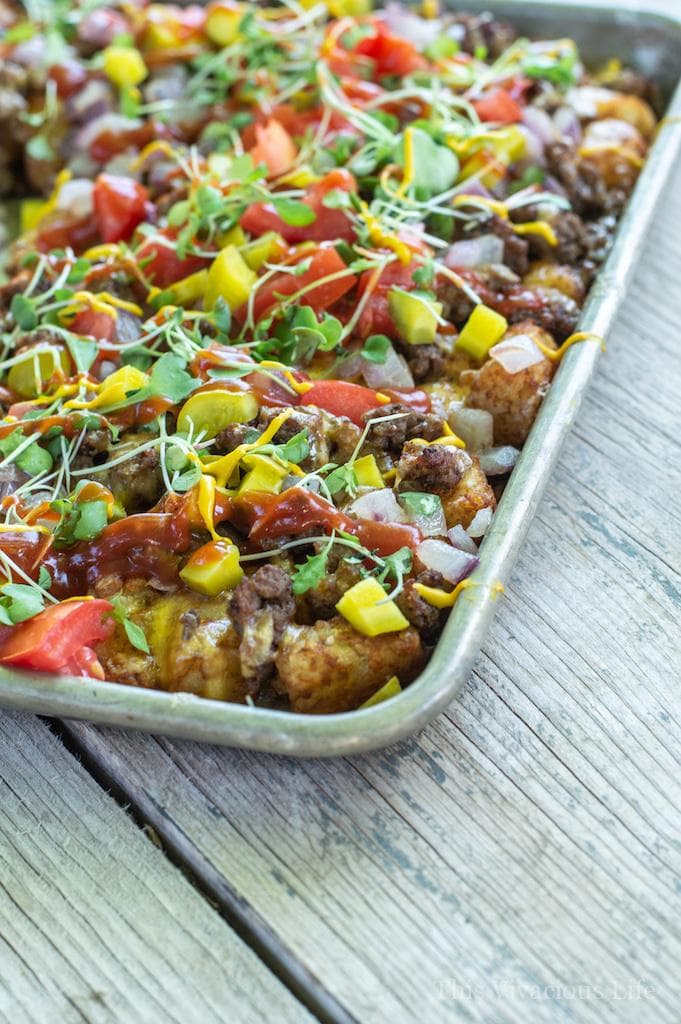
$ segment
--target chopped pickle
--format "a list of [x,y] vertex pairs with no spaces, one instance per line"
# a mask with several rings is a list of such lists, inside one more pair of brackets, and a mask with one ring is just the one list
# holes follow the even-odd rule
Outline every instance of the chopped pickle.
[[239,488],[239,493],[254,492],[279,493],[284,479],[288,474],[288,469],[282,466],[269,457],[254,453],[245,455],[242,460],[243,464],[249,470],[244,477]]
[[172,286],[172,300],[173,304],[187,308],[194,306],[198,300],[204,296],[208,285],[208,270],[203,269],[177,281]]
[[285,251],[286,246],[280,234],[274,232],[267,232],[260,237],[243,246],[240,251],[244,260],[251,269],[256,271],[267,261],[275,259]]
[[354,469],[358,484],[362,487],[380,488],[384,488],[384,481],[376,460],[375,456],[371,455],[367,455],[355,460],[354,465]]
[[178,416],[177,429],[188,434],[191,428],[194,437],[200,433],[206,438],[213,438],[231,423],[247,423],[257,416],[259,407],[257,400],[252,392],[215,389],[196,392],[185,402]]
[[481,303],[475,307],[468,320],[462,329],[456,343],[457,348],[462,349],[480,362],[486,358],[490,350],[504,335],[508,327],[508,322],[503,316]]
[[244,305],[256,280],[256,274],[246,263],[235,245],[227,245],[219,254],[213,262],[208,272],[208,280],[205,296],[205,306],[208,310],[213,308],[219,297],[223,298],[232,310]]
[[212,42],[221,47],[227,46],[235,42],[239,35],[239,26],[244,16],[244,7],[239,3],[217,2],[209,4],[205,27],[206,35]]
[[393,676],[369,698],[363,703],[359,705],[359,709],[369,708],[385,701],[397,695],[403,691],[399,680],[397,676]]
[[435,341],[439,317],[442,311],[442,304],[431,299],[396,288],[392,288],[388,294],[389,310],[402,339],[411,345],[431,344]]
[[30,399],[42,394],[45,385],[56,371],[60,371],[66,376],[70,371],[70,361],[66,351],[56,346],[52,346],[38,350],[27,350],[22,359],[10,368],[7,379],[8,386],[15,394],[22,398]]
[[225,591],[234,589],[244,575],[239,560],[239,549],[228,540],[215,540],[204,545],[193,553],[180,573],[182,580],[192,589],[204,595],[213,597]]
[[133,87],[138,85],[147,77],[148,71],[144,60],[139,50],[133,47],[112,45],[103,50],[103,65],[106,76],[116,85],[120,87]]
[[335,607],[358,632],[370,637],[405,629],[409,626],[409,622],[392,599],[388,599],[382,586],[373,576],[362,580],[347,590]]

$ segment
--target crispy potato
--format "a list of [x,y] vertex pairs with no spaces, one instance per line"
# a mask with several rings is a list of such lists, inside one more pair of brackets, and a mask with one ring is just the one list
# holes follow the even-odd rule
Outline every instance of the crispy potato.
[[494,510],[496,506],[496,501],[494,493],[482,469],[476,456],[471,455],[472,464],[464,474],[458,484],[452,490],[441,495],[442,503],[448,529],[459,524],[467,529],[477,512],[485,508],[490,507]]
[[161,595],[147,588],[122,596],[127,615],[144,629],[151,651],[150,655],[139,652],[131,646],[122,628],[117,628],[113,636],[97,649],[107,679],[133,685],[176,692],[185,691],[209,698],[244,703],[247,690],[241,674],[239,655],[239,639],[226,612],[226,602],[222,599],[208,599],[196,594],[182,593]]
[[645,100],[638,96],[597,85],[586,85],[571,89],[568,94],[568,100],[583,120],[617,120],[626,122],[647,138],[651,137],[658,122],[651,107]]
[[581,162],[596,168],[608,188],[620,188],[630,191],[638,177],[647,151],[647,144],[639,131],[626,121],[609,118],[593,122],[587,126],[578,154]]
[[557,290],[579,303],[583,302],[585,291],[584,282],[578,269],[572,266],[542,260],[532,264],[529,271],[523,278],[523,284],[533,288],[537,287]]
[[419,635],[414,628],[370,638],[359,633],[341,617],[337,616],[328,621],[319,621],[312,626],[289,626],[284,635],[276,659],[278,677],[274,686],[288,696],[293,711],[305,713],[331,713],[352,710],[365,701],[393,675],[397,675],[403,684],[411,681],[418,673],[424,661],[424,653]]
[[614,119],[626,122],[634,127],[646,138],[650,138],[654,133],[657,123],[656,117],[650,105],[642,97],[624,93],[610,91],[608,99],[604,98],[597,104],[599,119]]
[[[494,440],[496,445],[513,445],[519,448],[524,444],[555,371],[555,364],[548,359],[544,358],[538,362],[514,374],[508,373],[500,363],[491,358],[477,371],[471,371],[465,375],[465,382],[470,388],[466,401],[468,405],[489,411],[494,418]],[[524,321],[510,328],[505,335],[505,339],[520,335],[527,335],[548,347],[555,348],[555,344],[550,334],[530,321]]]

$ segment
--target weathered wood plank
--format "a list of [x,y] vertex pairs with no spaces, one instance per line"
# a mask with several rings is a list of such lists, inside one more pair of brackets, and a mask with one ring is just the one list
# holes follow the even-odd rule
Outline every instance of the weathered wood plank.
[[681,220],[681,169],[665,198],[641,260],[641,269],[601,370],[539,514],[483,654],[460,702],[418,738],[389,751],[338,763],[296,762],[69,724],[73,736],[223,901],[244,896],[339,1000],[361,1020],[493,1021],[497,1024],[570,1021],[579,1024],[678,1024],[681,872],[681,755],[678,634],[681,605],[681,447],[678,426],[681,368],[677,347],[681,245],[668,228]]
[[0,1020],[18,1024],[91,1024],[168,1021],[182,1024],[233,1021],[257,1023],[274,1018],[296,1024],[313,1019],[112,799],[108,797],[41,721],[31,717],[3,712],[0,723]]

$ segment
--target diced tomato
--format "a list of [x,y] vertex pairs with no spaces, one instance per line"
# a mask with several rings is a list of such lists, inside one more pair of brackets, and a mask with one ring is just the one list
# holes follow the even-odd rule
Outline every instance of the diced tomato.
[[76,314],[71,322],[70,329],[75,334],[90,336],[101,341],[113,341],[116,336],[116,324],[113,318],[106,313],[90,309],[86,309]]
[[356,191],[356,182],[352,174],[344,169],[334,169],[306,191],[303,200],[315,214],[315,220],[307,225],[290,225],[285,223],[271,203],[257,203],[248,207],[242,216],[240,222],[243,229],[258,237],[268,231],[277,231],[290,245],[304,241],[344,240],[350,242],[354,240],[354,229],[350,220],[342,209],[330,209],[324,205],[324,198],[332,190],[351,192]]
[[49,215],[39,227],[36,244],[38,249],[42,252],[48,252],[54,249],[64,249],[70,246],[76,254],[80,254],[98,241],[98,233],[96,224],[91,216],[84,218],[75,218],[71,215],[62,211],[57,211],[53,214]]
[[[191,255],[181,259],[177,254],[174,248],[150,238],[143,243],[137,251],[137,258],[142,264],[143,272],[155,286],[163,289],[177,281],[202,269],[209,264],[210,260],[199,256]],[[176,232],[171,229],[160,229],[157,234],[175,246]]]
[[498,123],[504,125],[515,124],[522,120],[523,109],[515,99],[503,88],[499,88],[472,102],[473,106],[481,121]]
[[[292,295],[326,277],[341,273],[347,269],[346,265],[333,247],[318,249],[310,258],[310,266],[299,276],[285,273],[277,274],[257,291],[253,306],[254,316],[258,321],[277,303],[277,296],[285,296]],[[355,275],[349,272],[333,280],[326,281],[307,291],[300,298],[300,304],[309,306],[318,312],[327,310],[353,287],[357,280]]]
[[88,73],[85,67],[80,62],[66,58],[63,62],[50,66],[47,77],[56,84],[57,94],[60,99],[68,99],[77,91],[82,88],[88,77]]
[[355,522],[350,532],[354,533],[365,547],[383,556],[391,555],[404,546],[414,550],[423,539],[423,535],[417,527],[404,524],[397,524],[360,520]]
[[394,389],[386,388],[382,390],[393,402],[397,402],[417,412],[424,413],[429,413],[431,410],[431,399],[428,393],[420,389],[406,390],[408,389]]
[[89,647],[107,638],[113,630],[114,624],[112,618],[105,618],[112,610],[112,605],[107,601],[99,599],[67,601],[47,608],[36,616],[16,626],[0,648],[0,662],[43,671],[57,671],[76,658],[83,647]]
[[427,61],[420,55],[412,42],[397,35],[393,35],[382,22],[374,22],[375,35],[363,37],[354,49],[354,53],[370,57],[375,62],[376,74],[378,78],[386,76],[404,76],[427,67]]
[[100,174],[95,181],[93,197],[95,216],[100,236],[105,243],[111,243],[129,240],[137,226],[153,213],[153,208],[150,203],[147,188],[130,178],[107,174]]
[[256,140],[255,144],[249,151],[255,165],[262,163],[266,165],[271,176],[283,174],[291,165],[297,156],[298,151],[288,131],[277,119],[271,117],[265,125],[255,124],[254,131]]
[[104,680],[105,674],[100,662],[95,652],[91,647],[84,646],[77,650],[74,654],[67,662],[57,670],[58,674],[89,677]]
[[89,146],[89,156],[99,164],[105,164],[115,156],[128,150],[140,150],[150,142],[157,140],[167,140],[173,138],[173,128],[157,120],[151,119],[126,131],[106,129],[99,133]]
[[312,405],[324,409],[334,415],[347,417],[358,426],[363,424],[362,418],[364,414],[379,407],[383,403],[377,396],[377,392],[373,390],[351,382],[336,380],[320,380],[314,382],[311,389],[304,394],[303,399],[306,405]]
[[[390,337],[396,337],[396,328],[389,310],[388,291],[395,286],[405,290],[410,290],[414,288],[413,274],[420,264],[414,262],[404,265],[399,262],[392,262],[383,270],[364,307],[357,324],[356,333],[358,337],[364,339],[373,334],[384,334]],[[359,298],[371,287],[374,271],[368,270],[362,274],[358,288]]]

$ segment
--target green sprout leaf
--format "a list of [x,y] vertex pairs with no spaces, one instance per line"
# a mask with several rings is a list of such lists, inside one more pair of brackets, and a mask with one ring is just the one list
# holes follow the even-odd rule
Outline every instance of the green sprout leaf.
[[361,350],[361,354],[364,359],[370,362],[381,365],[385,363],[392,345],[390,339],[384,335],[371,335],[366,340]]
[[287,225],[294,226],[306,226],[312,223],[316,220],[316,213],[304,202],[286,198],[278,198],[275,196],[272,201],[278,214]]

